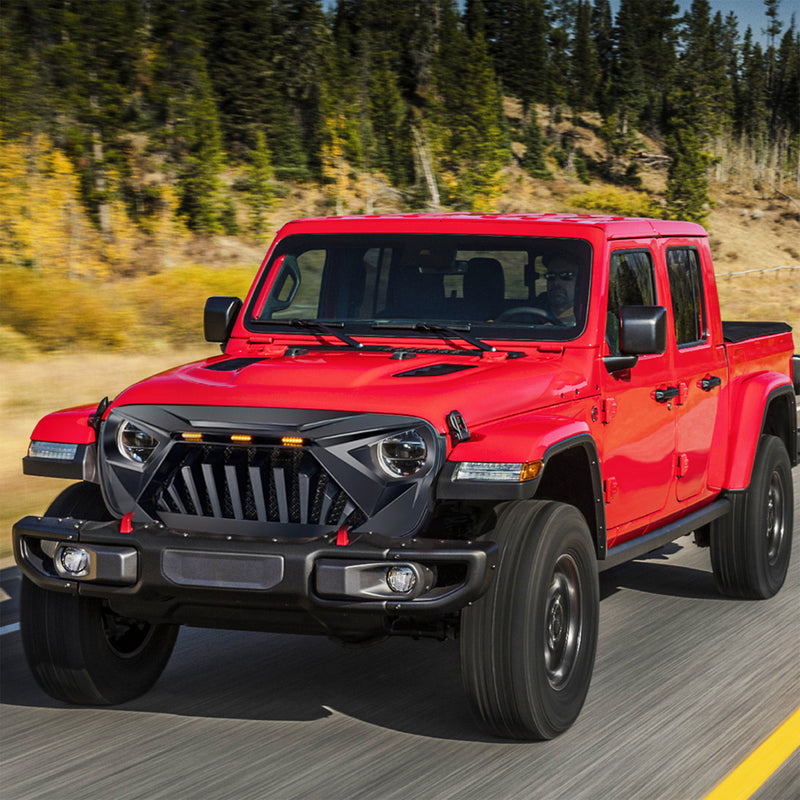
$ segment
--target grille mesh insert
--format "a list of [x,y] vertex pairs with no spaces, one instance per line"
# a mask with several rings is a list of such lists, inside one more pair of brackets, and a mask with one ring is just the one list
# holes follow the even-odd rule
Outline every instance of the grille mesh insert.
[[308,450],[302,448],[274,446],[243,447],[179,442],[175,444],[159,470],[154,482],[156,489],[153,499],[156,510],[184,515],[236,520],[321,525],[337,528],[346,523],[353,528],[367,519],[352,500]]

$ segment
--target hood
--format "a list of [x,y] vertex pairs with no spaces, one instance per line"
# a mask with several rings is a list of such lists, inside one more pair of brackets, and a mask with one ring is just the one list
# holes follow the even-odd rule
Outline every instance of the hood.
[[457,409],[470,427],[523,412],[543,408],[596,393],[596,383],[592,375],[592,350],[556,347],[551,350],[532,350],[512,359],[504,352],[465,355],[455,350],[452,356],[441,351],[401,359],[390,352],[360,351],[310,351],[305,354],[250,358],[219,356],[182,366],[144,380],[121,393],[114,401],[113,407],[136,404],[294,408],[369,413],[404,414],[426,418],[439,432],[447,432],[446,414]]

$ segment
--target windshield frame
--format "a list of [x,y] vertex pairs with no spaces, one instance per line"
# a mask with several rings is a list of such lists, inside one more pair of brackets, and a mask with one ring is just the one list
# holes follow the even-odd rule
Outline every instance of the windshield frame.
[[[589,317],[594,269],[594,248],[589,238],[573,236],[509,234],[464,233],[366,232],[360,233],[345,233],[335,232],[289,234],[276,241],[253,290],[242,318],[245,330],[255,334],[319,335],[321,328],[315,331],[312,325],[305,326],[297,325],[300,319],[333,327],[349,336],[356,336],[368,339],[406,338],[428,340],[442,337],[441,328],[467,330],[472,337],[483,341],[558,342],[574,341],[584,335]],[[494,321],[477,321],[454,317],[447,318],[419,316],[379,316],[359,318],[314,316],[300,317],[293,311],[285,318],[285,325],[280,324],[283,318],[258,318],[255,312],[264,307],[279,278],[277,266],[288,255],[306,252],[312,249],[325,250],[328,259],[332,246],[339,247],[350,244],[367,247],[371,240],[386,247],[400,243],[433,241],[447,246],[472,245],[471,252],[523,252],[527,245],[535,245],[536,252],[569,249],[574,252],[580,251],[585,275],[580,287],[582,296],[581,315],[575,326],[560,326],[555,324],[501,323]],[[542,271],[532,267],[539,278]],[[320,276],[320,292],[324,279]],[[392,322],[399,324],[392,329]]]

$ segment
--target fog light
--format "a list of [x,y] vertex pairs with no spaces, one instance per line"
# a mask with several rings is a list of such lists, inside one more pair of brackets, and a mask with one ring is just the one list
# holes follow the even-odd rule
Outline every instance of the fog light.
[[386,577],[387,584],[394,593],[407,594],[413,590],[417,582],[417,575],[414,569],[409,566],[392,566],[387,570]]
[[72,577],[81,577],[88,574],[91,566],[91,557],[89,552],[82,548],[70,546],[66,546],[61,548],[58,559],[56,563],[62,568],[59,572]]

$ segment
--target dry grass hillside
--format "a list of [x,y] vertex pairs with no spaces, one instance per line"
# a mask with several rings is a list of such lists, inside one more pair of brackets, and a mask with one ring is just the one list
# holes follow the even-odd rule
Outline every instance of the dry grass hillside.
[[[201,345],[201,306],[194,311],[180,304],[175,313],[185,316],[197,315],[197,347],[187,351],[158,347],[118,353],[91,352],[38,355],[26,348],[23,357],[9,358],[19,337],[2,340],[5,355],[0,354],[0,419],[0,558],[10,553],[10,527],[14,520],[27,513],[41,513],[64,482],[22,475],[20,461],[26,451],[29,434],[37,419],[51,410],[92,402],[114,394],[131,383],[170,366],[216,352],[214,345]],[[712,204],[707,221],[718,276],[723,318],[785,320],[795,329],[795,348],[800,352],[800,185],[782,184],[777,191],[763,181],[756,190],[736,183],[711,183]],[[187,240],[176,258],[177,263],[256,269],[272,235],[285,222],[296,217],[333,213],[336,207],[347,213],[404,211],[398,193],[371,177],[353,174],[344,194],[332,198],[330,191],[303,185],[288,186],[269,214],[267,237],[257,240],[225,238]],[[612,198],[608,202],[633,206],[661,202],[666,182],[666,165],[641,159],[642,191],[625,190],[592,180],[588,185],[552,166],[558,177],[550,181],[534,181],[516,165],[508,168],[505,191],[494,203],[497,212],[585,211],[577,198],[591,193]],[[566,118],[546,131],[551,142],[573,142],[591,157],[600,160],[605,150],[597,134],[599,120],[586,114],[579,125]],[[657,142],[642,139],[642,152],[659,155]],[[513,125],[518,111],[512,104],[507,108]],[[522,145],[514,144],[515,154],[520,155]]]

